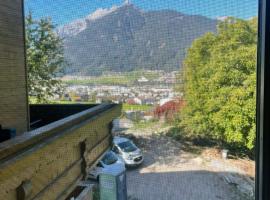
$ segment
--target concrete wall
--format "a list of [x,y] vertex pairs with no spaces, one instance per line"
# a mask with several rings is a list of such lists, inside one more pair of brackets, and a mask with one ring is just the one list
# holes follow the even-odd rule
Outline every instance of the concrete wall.
[[1,0],[0,3],[0,70],[0,124],[5,128],[15,128],[18,134],[20,134],[28,129],[28,110],[27,101],[26,82],[26,78],[24,46],[24,34],[23,13],[22,0]]

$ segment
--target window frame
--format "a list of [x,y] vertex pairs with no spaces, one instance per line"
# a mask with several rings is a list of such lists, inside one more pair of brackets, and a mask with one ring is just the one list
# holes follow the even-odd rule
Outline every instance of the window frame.
[[258,54],[257,61],[257,93],[256,116],[256,175],[255,196],[256,200],[265,200],[270,199],[270,183],[269,178],[270,174],[269,170],[270,166],[270,158],[269,154],[270,144],[270,134],[266,134],[270,132],[270,125],[269,121],[270,117],[270,104],[267,102],[270,102],[270,82],[268,77],[270,77],[270,0],[259,0],[258,35]]

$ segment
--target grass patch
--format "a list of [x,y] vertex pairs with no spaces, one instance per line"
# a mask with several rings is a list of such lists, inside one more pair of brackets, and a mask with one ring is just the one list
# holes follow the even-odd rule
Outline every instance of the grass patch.
[[67,80],[63,80],[64,83],[70,85],[128,85],[132,84],[133,80],[131,80],[126,77],[120,75],[114,76],[106,76],[94,77],[90,77],[83,79],[77,79]]
[[34,97],[29,97],[29,103],[32,104],[97,104],[94,102],[89,102],[91,101],[86,102],[80,101],[81,102],[74,101],[58,100],[60,101],[50,100],[46,102],[38,102],[36,98]]
[[131,111],[129,110],[136,111],[148,111],[152,109],[154,107],[150,105],[132,105],[124,103],[122,109],[122,111]]
[[149,80],[150,81],[152,81],[156,79],[160,76],[158,72],[150,71],[134,71],[132,72],[127,72],[119,74],[109,75],[93,76],[89,76],[82,79],[77,78],[79,79],[62,80],[64,84],[73,85],[122,85],[129,86],[134,84],[136,80],[143,76]]
[[62,100],[58,101],[50,101],[49,104],[96,104],[93,102],[85,102],[79,101],[81,102],[73,101],[69,101]]

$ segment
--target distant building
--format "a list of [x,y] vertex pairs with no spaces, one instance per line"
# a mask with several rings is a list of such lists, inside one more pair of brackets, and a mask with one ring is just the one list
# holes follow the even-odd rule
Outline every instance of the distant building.
[[159,105],[162,106],[168,102],[172,101],[174,99],[170,98],[164,98],[159,101]]
[[139,84],[140,83],[145,83],[149,82],[149,80],[143,76],[141,77],[137,80]]
[[69,94],[67,93],[65,93],[62,98],[64,101],[71,101],[72,100]]
[[154,105],[156,102],[154,98],[147,98],[142,100],[142,104],[147,105]]
[[142,100],[136,97],[132,99],[136,102],[134,103],[141,105],[142,104]]
[[131,105],[135,105],[136,103],[133,98],[130,98],[126,100],[126,103]]
[[89,101],[89,95],[87,94],[82,94],[81,96],[81,100],[85,102]]

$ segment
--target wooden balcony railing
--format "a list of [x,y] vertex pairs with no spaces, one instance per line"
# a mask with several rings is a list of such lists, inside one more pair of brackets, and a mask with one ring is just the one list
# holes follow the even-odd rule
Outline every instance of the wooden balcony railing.
[[87,173],[104,152],[110,148],[111,142],[111,124],[112,120],[120,115],[121,109],[121,105],[107,104],[96,106],[51,123],[31,131],[0,144],[0,199],[6,200],[25,199],[42,199],[46,200],[61,199],[65,199],[74,188],[79,181],[85,178]]

